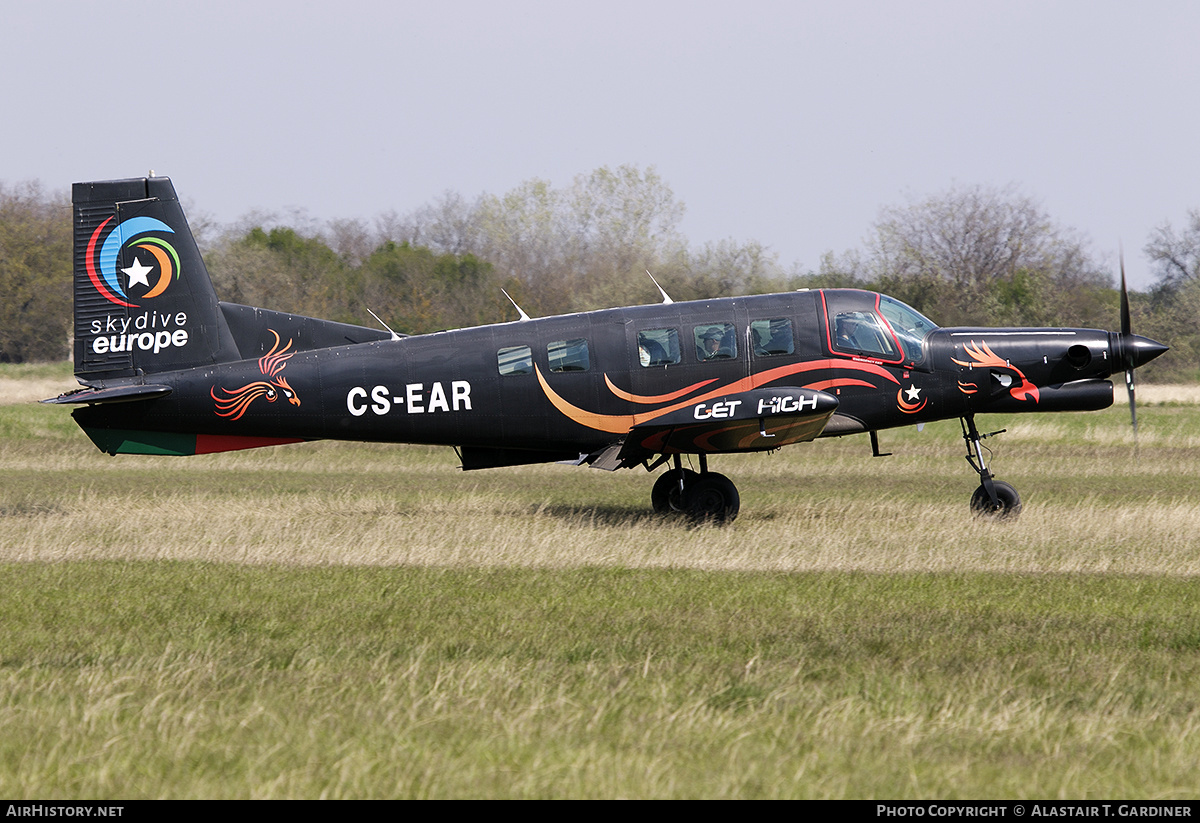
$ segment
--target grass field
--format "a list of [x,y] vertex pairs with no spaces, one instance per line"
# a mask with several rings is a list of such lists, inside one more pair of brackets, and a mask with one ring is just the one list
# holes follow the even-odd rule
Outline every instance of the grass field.
[[463,474],[449,449],[322,443],[193,458],[108,457],[96,451],[63,410],[29,403],[72,386],[69,368],[2,369],[0,385],[0,796],[18,798],[263,797],[1196,797],[1200,789],[1200,407],[1195,389],[1142,387],[1137,447],[1123,406],[1099,413],[980,419],[982,429],[1009,429],[993,441],[995,471],[1021,491],[1026,509],[1013,526],[973,521],[966,505],[975,483],[955,421],[880,435],[890,458],[874,459],[861,436],[791,447],[773,455],[713,459],[742,491],[742,515],[728,528],[695,527],[649,515],[649,475],[551,466]]

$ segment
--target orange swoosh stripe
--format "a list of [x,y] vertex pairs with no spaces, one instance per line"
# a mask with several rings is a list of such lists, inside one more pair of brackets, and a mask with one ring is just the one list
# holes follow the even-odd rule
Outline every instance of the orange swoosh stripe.
[[640,404],[648,404],[668,402],[684,396],[715,381],[715,378],[699,382],[678,391],[662,395],[650,396],[636,395],[619,388],[613,383],[606,373],[605,381],[610,391],[616,396],[621,399]]
[[841,368],[862,371],[878,375],[896,384],[900,382],[884,368],[865,362],[826,359],[777,367],[736,381],[685,401],[652,411],[629,415],[605,415],[587,411],[572,404],[556,393],[549,385],[535,363],[535,372],[544,393],[556,409],[575,422],[592,429],[617,434],[625,434],[636,425],[651,421],[691,404],[726,395],[745,392],[794,374],[812,370]]

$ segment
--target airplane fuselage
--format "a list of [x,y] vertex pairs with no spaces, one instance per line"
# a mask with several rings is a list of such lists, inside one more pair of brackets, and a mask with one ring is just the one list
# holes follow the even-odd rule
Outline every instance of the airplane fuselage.
[[[918,349],[906,352],[895,340],[875,341],[876,351],[851,350],[835,343],[835,309],[861,318],[876,312],[879,294],[851,290],[811,291],[618,308],[289,353],[273,380],[285,379],[291,395],[276,389],[259,358],[156,374],[154,382],[171,388],[169,395],[140,403],[90,407],[76,412],[85,428],[120,421],[120,428],[151,431],[166,428],[211,435],[443,444],[469,448],[519,450],[568,458],[602,449],[623,437],[638,416],[685,408],[698,423],[744,414],[736,395],[748,390],[778,386],[811,387],[837,397],[837,408],[821,436],[845,435],[989,411],[1009,412],[1103,408],[1112,403],[1112,385],[1103,379],[1118,367],[1107,331],[1068,329],[928,329]],[[700,328],[727,330],[731,344],[725,356],[709,357],[694,344]],[[789,325],[791,345],[772,352],[764,347],[764,330]],[[647,360],[645,343],[666,338],[676,341],[679,349],[657,362]],[[258,383],[265,389],[238,405],[227,399]],[[288,347],[287,329],[279,329],[278,349]],[[769,437],[745,450],[774,448]],[[263,350],[275,341],[264,329]]]

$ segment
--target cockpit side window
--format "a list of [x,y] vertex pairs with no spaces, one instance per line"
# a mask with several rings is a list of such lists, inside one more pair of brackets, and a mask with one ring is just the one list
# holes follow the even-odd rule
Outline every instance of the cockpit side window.
[[863,311],[849,311],[836,314],[834,320],[834,347],[840,351],[870,355],[887,360],[897,359],[898,355],[890,333],[881,325],[878,318],[873,312]]
[[819,292],[826,316],[828,343],[832,352],[861,356],[897,364],[919,364],[924,358],[924,341],[937,326],[914,309],[896,299],[874,292],[851,289],[830,289]]

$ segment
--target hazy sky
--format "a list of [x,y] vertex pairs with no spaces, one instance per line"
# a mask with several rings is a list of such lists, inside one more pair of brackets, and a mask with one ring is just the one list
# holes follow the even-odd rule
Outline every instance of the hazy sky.
[[254,209],[301,207],[320,219],[408,212],[453,189],[470,199],[540,177],[559,187],[600,166],[654,166],[688,210],[681,228],[695,249],[709,241],[758,239],[778,253],[782,264],[816,268],[822,253],[859,247],[880,210],[960,184],[1016,185],[1061,224],[1082,231],[1113,268],[1121,239],[1134,285],[1149,284],[1149,267],[1141,251],[1152,229],[1167,219],[1179,227],[1200,198],[1200,2],[1083,2],[755,2],[594,2],[326,2],[32,2],[2,0],[0,181],[34,180],[65,190],[71,182],[158,173],[171,176],[185,204],[228,222]]

